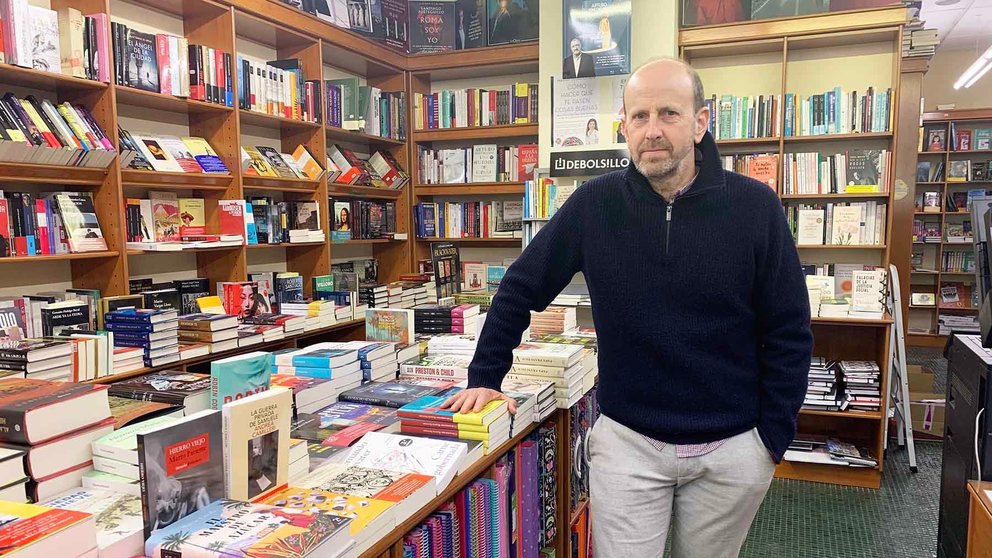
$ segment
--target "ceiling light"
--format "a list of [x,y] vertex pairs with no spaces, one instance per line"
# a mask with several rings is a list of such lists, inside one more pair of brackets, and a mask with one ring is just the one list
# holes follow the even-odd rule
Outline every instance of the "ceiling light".
[[973,84],[992,68],[992,46],[991,46],[982,54],[963,72],[954,85],[954,89],[968,88]]
[[936,0],[934,3],[939,6],[948,6],[957,4],[961,0]]

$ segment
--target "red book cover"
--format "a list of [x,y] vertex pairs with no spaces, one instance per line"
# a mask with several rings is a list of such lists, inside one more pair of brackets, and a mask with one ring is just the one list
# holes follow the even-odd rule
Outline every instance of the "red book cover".
[[522,181],[534,180],[534,171],[538,164],[538,144],[524,144],[518,146],[518,179]]
[[171,81],[171,65],[168,35],[164,34],[159,34],[155,35],[156,43],[157,62],[159,70],[159,92],[165,94],[172,94]]
[[4,257],[13,255],[13,247],[10,226],[8,201],[4,198],[0,198],[0,257]]
[[245,202],[242,200],[220,200],[218,203],[219,225],[219,234],[226,235],[239,235],[243,240],[245,237]]
[[[49,536],[57,535],[59,532],[88,521],[93,522],[93,516],[88,513],[65,509],[56,509],[38,505],[8,502],[0,502],[0,512],[6,520],[0,530],[0,548],[11,550],[16,549],[28,554],[32,552],[31,545]],[[93,544],[96,538],[91,536]]]
[[46,208],[46,202],[40,198],[35,201],[35,209],[37,229],[37,235],[36,242],[38,253],[48,255],[53,254],[53,248],[50,241],[49,234],[49,226]]
[[321,445],[328,446],[349,447],[357,441],[368,432],[381,430],[385,425],[369,422],[362,422],[349,426],[336,432],[321,442]]
[[404,434],[415,434],[448,438],[458,438],[458,434],[457,429],[453,430],[441,428],[433,427],[409,426],[411,425],[401,424],[400,432]]
[[215,71],[214,78],[219,95],[217,102],[223,105],[226,89],[226,81],[224,75],[224,59],[223,52],[218,50],[213,51],[215,61],[214,66]]

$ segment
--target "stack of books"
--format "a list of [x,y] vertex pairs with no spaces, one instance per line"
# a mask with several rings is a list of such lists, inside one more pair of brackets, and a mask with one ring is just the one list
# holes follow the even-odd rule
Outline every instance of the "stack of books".
[[823,357],[812,357],[809,372],[807,393],[803,405],[805,409],[828,411],[841,411],[846,405],[839,391],[833,362],[829,361]]
[[816,435],[797,435],[785,453],[783,458],[787,461],[839,466],[848,467],[877,467],[877,461],[866,448],[859,449],[853,444],[841,441],[835,438],[828,438]]
[[332,348],[322,343],[302,348],[289,348],[272,352],[270,356],[270,365],[273,373],[283,374],[326,379],[330,380],[340,387],[339,391],[344,391],[360,385],[362,381],[362,371],[356,350]]
[[597,338],[594,331],[588,332],[575,328],[559,334],[546,334],[536,335],[532,333],[530,340],[536,342],[543,343],[577,345],[594,351],[598,350],[598,345]]
[[106,329],[113,332],[115,346],[132,347],[143,348],[145,365],[150,367],[162,365],[180,360],[178,333],[179,323],[177,310],[156,310],[127,308],[108,312],[104,316],[104,324]]
[[211,378],[209,374],[164,370],[124,380],[111,384],[109,392],[111,396],[144,401],[148,401],[183,407],[184,415],[190,415],[210,408],[210,398]]
[[504,394],[513,398],[517,401],[517,411],[514,422],[519,426],[527,423],[527,415],[526,408],[521,402],[520,395],[524,395],[529,399],[533,398],[534,404],[531,422],[540,422],[552,414],[557,408],[557,401],[555,397],[555,385],[552,381],[504,378],[501,389]]
[[453,388],[443,395],[428,395],[415,400],[399,408],[397,415],[400,419],[400,432],[404,434],[419,435],[482,441],[486,452],[499,446],[510,439],[511,416],[505,401],[499,400],[490,401],[480,412],[458,413],[439,409],[458,388]]
[[467,357],[470,359],[474,356],[477,346],[477,338],[472,335],[446,334],[432,336],[427,342],[427,353],[431,355],[459,355]]
[[395,379],[398,369],[398,352],[395,343],[381,342],[354,341],[333,345],[337,348],[357,351],[363,376],[363,382],[378,381],[387,381]]
[[91,445],[93,456],[93,469],[117,478],[105,478],[106,482],[121,485],[139,482],[140,478],[138,463],[138,435],[176,421],[176,417],[170,416],[160,416],[120,428],[93,441]]
[[850,301],[845,298],[821,298],[819,304],[819,312],[817,317],[826,318],[848,318],[850,311]]
[[576,308],[572,307],[550,306],[542,312],[531,312],[531,324],[530,328],[532,336],[537,336],[547,334],[559,334],[577,327]]
[[463,470],[467,454],[467,444],[457,441],[377,432],[369,432],[358,441],[344,459],[343,464],[376,469],[391,469],[403,473],[414,473],[433,476],[439,493],[447,487],[457,472]]
[[295,436],[328,446],[342,448],[350,447],[367,432],[378,431],[389,433],[398,431],[399,423],[395,408],[382,406],[339,401],[323,408],[309,416],[300,415],[294,425],[293,431]]
[[83,487],[70,489],[43,503],[46,507],[83,513],[96,518],[96,534],[97,548],[84,556],[139,556],[143,554],[144,539],[140,496],[130,493],[121,493],[116,491]]
[[285,314],[269,313],[263,313],[252,316],[248,316],[243,319],[241,323],[258,326],[277,326],[282,328],[285,337],[302,334],[305,330],[306,318],[301,316],[293,316]]
[[333,302],[324,300],[306,301],[299,302],[284,302],[279,304],[279,311],[284,314],[305,317],[304,331],[311,331],[331,326],[336,323],[335,306]]
[[26,485],[30,478],[26,475],[24,463],[25,451],[10,448],[0,448],[0,487],[0,500],[20,503],[28,501]]
[[594,384],[597,371],[594,353],[577,345],[533,343],[524,343],[513,350],[513,364],[506,378],[520,380],[537,380],[550,381],[555,384],[555,395],[559,408],[568,408],[575,404]]
[[41,379],[68,380],[72,379],[73,373],[73,347],[70,343],[59,341],[51,341],[39,339],[25,339],[20,341],[6,340],[0,350],[0,377],[15,377]]
[[265,343],[282,339],[285,337],[285,331],[282,325],[258,325],[249,323],[239,324],[237,329],[238,333],[238,347],[245,347],[260,343]]
[[0,442],[7,448],[24,453],[23,462],[30,479],[25,486],[28,498],[36,502],[45,500],[81,484],[83,475],[92,469],[91,442],[113,431],[115,422],[110,411],[106,387],[87,384],[77,384],[17,378],[0,379],[0,412],[5,418],[5,427],[0,434]]
[[239,347],[238,337],[239,333],[237,320],[235,316],[223,314],[212,314],[198,313],[179,316],[178,321],[179,325],[178,336],[181,346],[196,344],[205,344],[211,354],[235,349]]
[[17,554],[27,556],[58,556],[68,558],[91,558],[98,555],[96,515],[72,510],[56,510],[51,507],[26,503],[0,502],[0,513],[4,518],[4,523],[0,530],[0,536]]
[[448,354],[428,354],[405,361],[400,364],[400,374],[402,375],[433,379],[464,381],[468,379],[468,368],[472,360],[471,356]]
[[143,349],[136,347],[115,347],[113,350],[112,363],[112,374],[122,374],[143,368],[144,366]]
[[340,384],[328,379],[316,378],[283,374],[271,374],[270,379],[271,386],[281,386],[293,391],[293,404],[294,416],[303,413],[312,413],[337,401],[340,391]]
[[845,394],[849,409],[854,410],[879,412],[881,405],[880,368],[876,362],[870,361],[854,361],[847,360],[839,362],[839,367],[845,386]]
[[423,397],[437,394],[442,390],[432,386],[392,382],[370,382],[342,393],[338,399],[343,402],[361,403],[392,408],[400,408]]
[[307,449],[308,441],[291,437],[289,451],[289,474],[288,478],[290,483],[294,483],[306,477],[310,471],[310,466],[309,453]]

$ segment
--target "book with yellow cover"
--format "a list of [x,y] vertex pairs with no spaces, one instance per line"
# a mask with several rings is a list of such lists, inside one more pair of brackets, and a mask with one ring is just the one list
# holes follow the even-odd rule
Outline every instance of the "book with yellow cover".
[[73,510],[52,508],[44,506],[0,501],[0,554],[12,553],[12,549],[19,555],[60,557],[65,556],[75,556],[97,546],[97,535],[96,522],[91,514]]
[[202,198],[179,198],[179,218],[180,222],[179,231],[180,237],[192,235],[203,235],[206,233],[205,218],[205,200]]
[[198,137],[181,137],[182,141],[188,149],[193,157],[206,173],[229,174],[230,170],[228,168],[204,138]]
[[289,444],[292,415],[292,390],[275,386],[268,391],[223,404],[223,436],[225,444],[225,492],[229,498],[246,501],[262,497],[285,486],[288,481],[289,459]]
[[315,180],[319,180],[324,171],[316,160],[311,155],[304,145],[300,144],[292,154],[292,158],[308,179]]
[[279,175],[264,156],[254,147],[243,147],[242,149],[248,155],[247,167],[245,170],[246,174],[259,176],[272,177],[278,177]]

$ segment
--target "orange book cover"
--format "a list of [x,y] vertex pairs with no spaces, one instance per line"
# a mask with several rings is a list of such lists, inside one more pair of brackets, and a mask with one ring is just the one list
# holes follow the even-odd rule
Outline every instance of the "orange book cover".
[[38,505],[0,501],[0,515],[4,522],[0,529],[0,556],[12,550],[24,550],[45,538],[85,522],[90,522],[91,526],[84,542],[88,545],[80,548],[91,548],[96,546],[96,530],[92,515],[82,512],[64,509],[56,509]]
[[764,155],[752,157],[749,161],[747,174],[750,177],[763,182],[773,189],[777,191],[777,177],[778,159],[777,155]]

